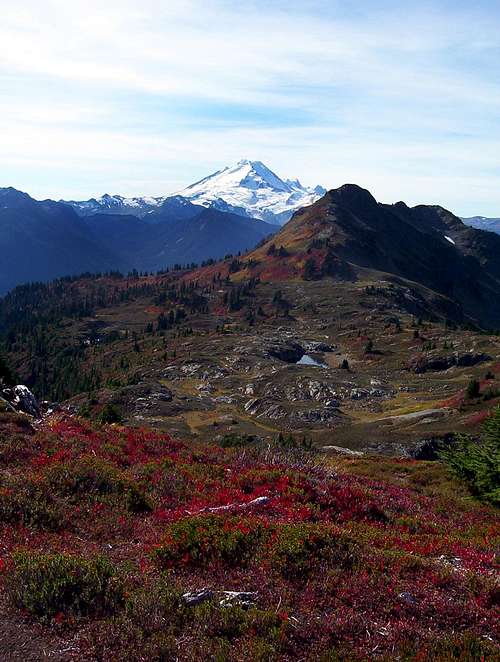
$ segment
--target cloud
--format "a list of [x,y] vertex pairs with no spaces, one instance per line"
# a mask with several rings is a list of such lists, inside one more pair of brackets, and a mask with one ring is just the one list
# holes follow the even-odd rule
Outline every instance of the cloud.
[[[104,192],[165,194],[232,160],[248,156],[266,161],[280,173],[331,186],[350,180],[371,184],[376,195],[438,200],[464,213],[493,213],[500,205],[496,160],[500,138],[497,120],[500,104],[498,43],[499,13],[485,1],[471,11],[469,3],[405,3],[367,1],[349,10],[344,2],[244,3],[202,0],[148,0],[45,2],[20,1],[4,9],[0,29],[0,130],[4,136],[0,158],[0,177],[40,195],[83,196]],[[37,164],[53,177],[36,178]]]

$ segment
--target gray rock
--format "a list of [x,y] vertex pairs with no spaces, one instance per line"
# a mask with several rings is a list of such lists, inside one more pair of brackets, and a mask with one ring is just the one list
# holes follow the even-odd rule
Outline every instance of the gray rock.
[[30,390],[24,385],[16,385],[16,386],[3,389],[0,394],[16,411],[24,413],[37,418],[41,416],[39,404],[36,398]]
[[267,348],[267,355],[270,357],[275,358],[287,363],[297,363],[305,353],[304,348],[298,343],[291,341],[284,343],[274,344]]
[[355,388],[351,390],[350,394],[350,398],[353,400],[358,400],[367,398],[369,394],[369,391],[365,389],[359,388]]
[[356,451],[343,447],[332,445],[328,445],[323,447],[322,445],[321,450],[326,451],[333,452],[344,455],[350,456],[354,456],[356,457],[365,455],[360,451]]
[[260,418],[265,417],[270,419],[277,420],[287,417],[287,412],[280,404],[276,403],[264,409],[258,416]]
[[214,598],[214,592],[207,588],[204,588],[198,591],[189,592],[182,594],[182,599],[187,606],[196,606],[210,600]]
[[318,341],[319,342],[313,341],[304,344],[307,351],[321,353],[326,353],[333,352],[336,348],[324,342]]
[[291,417],[292,420],[302,423],[314,424],[317,423],[328,424],[339,419],[340,415],[337,408],[326,408],[322,409],[318,409],[295,412]]
[[222,591],[222,597],[219,602],[220,607],[230,607],[237,606],[248,609],[256,604],[258,597],[257,592],[252,592]]
[[247,402],[244,406],[245,411],[251,414],[255,415],[258,411],[263,401],[259,398],[253,398],[248,401]]

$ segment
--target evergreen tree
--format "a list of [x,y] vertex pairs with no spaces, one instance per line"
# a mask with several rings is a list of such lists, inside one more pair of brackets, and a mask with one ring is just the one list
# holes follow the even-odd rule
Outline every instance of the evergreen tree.
[[15,381],[13,372],[8,365],[6,360],[0,352],[0,384],[12,385]]

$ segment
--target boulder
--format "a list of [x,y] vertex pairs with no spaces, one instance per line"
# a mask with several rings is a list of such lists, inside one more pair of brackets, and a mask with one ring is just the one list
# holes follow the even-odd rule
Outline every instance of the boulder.
[[214,597],[214,592],[207,588],[200,589],[202,590],[188,592],[183,594],[182,597],[183,602],[189,607],[196,606],[210,600]]
[[27,414],[36,418],[40,418],[41,414],[39,405],[37,399],[29,389],[24,385],[16,385],[16,386],[5,388],[0,393],[1,397],[7,401],[16,411]]

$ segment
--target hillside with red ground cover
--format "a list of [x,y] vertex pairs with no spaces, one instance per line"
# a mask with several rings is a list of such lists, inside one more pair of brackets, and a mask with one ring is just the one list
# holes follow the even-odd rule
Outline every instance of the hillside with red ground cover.
[[2,414],[0,430],[0,659],[115,660],[466,660],[498,660],[497,629],[499,598],[494,551],[499,532],[497,511],[472,499],[441,463],[381,458],[327,459],[310,451],[265,445],[224,449],[199,443],[187,445],[162,433],[113,425],[96,425],[73,417],[52,417],[36,430],[15,414]]

